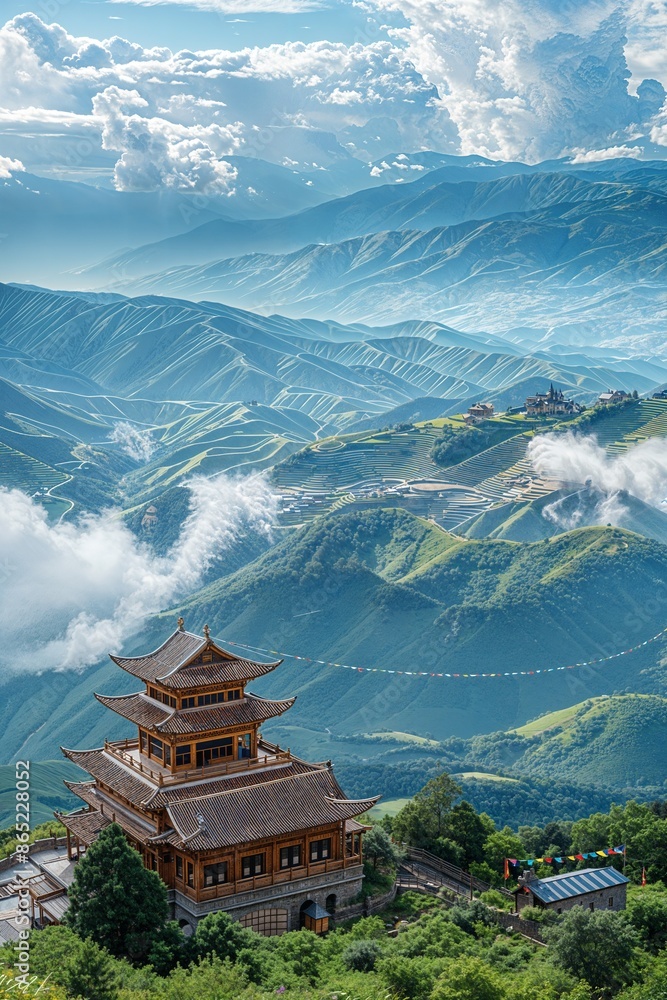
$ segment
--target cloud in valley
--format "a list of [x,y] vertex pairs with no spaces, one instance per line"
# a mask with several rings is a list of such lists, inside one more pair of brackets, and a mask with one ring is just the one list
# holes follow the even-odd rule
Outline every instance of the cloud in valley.
[[125,421],[118,421],[109,437],[110,441],[118,445],[123,452],[136,461],[144,463],[150,461],[156,446],[150,429],[140,429]]
[[[239,479],[221,476],[210,479],[199,477],[188,482],[191,492],[190,514],[184,522],[177,542],[166,556],[160,557],[136,538],[120,518],[112,514],[85,517],[77,523],[49,524],[44,509],[18,490],[0,490],[0,519],[4,527],[0,537],[0,563],[5,579],[0,616],[3,638],[0,668],[5,675],[13,670],[82,669],[120,646],[139,629],[145,619],[195,590],[208,568],[247,532],[269,532],[276,513],[276,500],[261,475]],[[28,636],[30,640],[30,656],[23,654]]]
[[588,483],[610,497],[619,491],[625,491],[649,504],[665,510],[664,502],[667,497],[667,439],[651,438],[617,455],[609,455],[593,435],[580,435],[568,432],[564,434],[542,434],[534,438],[529,445],[528,454],[536,471],[545,478],[584,484]]

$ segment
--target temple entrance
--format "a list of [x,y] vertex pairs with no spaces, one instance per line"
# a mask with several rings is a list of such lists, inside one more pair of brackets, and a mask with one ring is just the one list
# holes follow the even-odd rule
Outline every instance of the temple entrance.
[[336,894],[333,893],[327,896],[326,901],[325,907],[328,912],[331,916],[334,916],[336,911],[337,898]]

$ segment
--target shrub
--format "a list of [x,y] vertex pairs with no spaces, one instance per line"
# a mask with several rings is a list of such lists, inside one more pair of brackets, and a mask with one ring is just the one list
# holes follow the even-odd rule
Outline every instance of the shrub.
[[342,955],[342,959],[343,963],[347,969],[362,972],[371,972],[375,967],[377,961],[382,953],[382,949],[379,943],[375,940],[364,940],[351,943],[344,951]]

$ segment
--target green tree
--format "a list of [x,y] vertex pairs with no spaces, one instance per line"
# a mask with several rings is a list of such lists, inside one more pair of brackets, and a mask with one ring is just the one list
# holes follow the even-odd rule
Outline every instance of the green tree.
[[462,863],[465,868],[469,868],[470,864],[474,862],[482,862],[484,855],[484,845],[486,840],[495,830],[495,825],[492,819],[485,813],[478,813],[466,800],[459,803],[452,808],[447,821],[448,836],[463,849]]
[[90,938],[113,955],[126,957],[135,962],[143,962],[163,930],[168,914],[166,887],[157,874],[146,869],[140,856],[128,843],[120,826],[114,823],[103,830],[74,869],[74,878],[69,891],[70,907],[64,921],[82,938]]
[[373,867],[377,868],[379,864],[384,867],[394,868],[399,862],[402,856],[402,852],[392,841],[385,829],[381,826],[376,824],[364,836],[363,848],[364,856],[373,863]]
[[453,962],[437,980],[432,992],[430,1000],[503,1000],[506,996],[500,975],[480,958],[473,956],[465,956]]
[[207,914],[198,924],[195,932],[188,941],[187,948],[188,957],[195,961],[200,961],[204,958],[235,961],[242,950],[253,946],[255,939],[253,932],[243,926],[236,921],[225,911],[220,911]]
[[524,854],[524,847],[519,837],[514,833],[510,827],[506,826],[501,830],[491,833],[484,843],[484,859],[489,866],[499,873],[503,873],[504,867],[504,862],[506,858],[520,859]]
[[89,1000],[115,1000],[118,996],[118,978],[109,955],[97,946],[93,940],[83,940],[75,952],[68,967],[66,986],[69,994]]
[[287,932],[277,939],[275,950],[284,963],[301,979],[305,979],[313,986],[317,981],[323,958],[323,943],[322,939],[309,930]]
[[638,936],[625,914],[611,911],[590,911],[577,906],[567,912],[559,924],[545,932],[555,962],[575,977],[588,983],[592,988],[612,993],[633,980],[637,969],[637,957],[635,949],[638,942]]
[[632,890],[628,902],[627,914],[631,924],[636,930],[644,947],[655,955],[667,946],[667,894],[661,882]]
[[381,960],[376,967],[382,979],[386,982],[394,997],[404,1000],[429,1000],[430,994],[437,977],[443,971],[444,961],[428,961],[422,957],[416,958],[409,958],[402,955],[392,955]]
[[461,795],[461,787],[444,771],[429,782],[414,796],[413,800],[405,805],[393,820],[392,831],[395,838],[412,846],[430,850],[434,849],[439,838],[447,838],[447,823],[454,801]]
[[40,931],[32,931],[30,938],[30,959],[31,973],[41,979],[47,977],[49,981],[65,988],[69,996],[80,996],[90,1000],[115,1000],[118,994],[118,969],[120,965],[92,940],[83,940],[70,928],[63,926],[50,926]]
[[446,834],[447,821],[450,816],[454,802],[462,794],[462,789],[451,777],[448,773],[444,772],[428,782],[415,796],[415,801],[419,804],[425,806],[436,838]]

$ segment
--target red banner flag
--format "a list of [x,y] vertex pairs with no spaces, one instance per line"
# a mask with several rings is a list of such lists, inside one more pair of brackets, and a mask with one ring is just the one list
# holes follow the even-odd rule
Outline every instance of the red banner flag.
[[504,878],[506,881],[509,877],[509,862],[507,858],[505,858],[504,863]]
[[647,882],[646,877],[646,870],[644,866],[642,869],[641,883],[642,887],[646,885]]

